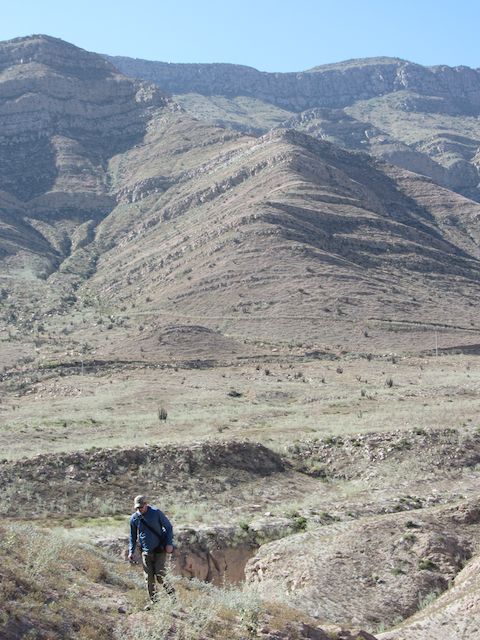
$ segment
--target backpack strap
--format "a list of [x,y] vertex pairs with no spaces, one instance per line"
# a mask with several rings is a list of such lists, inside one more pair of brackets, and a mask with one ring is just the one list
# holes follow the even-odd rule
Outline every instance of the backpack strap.
[[160,533],[155,529],[147,523],[147,522],[141,515],[137,515],[137,522],[140,521],[152,532],[159,538],[161,544],[162,542],[164,537],[164,533],[163,531]]

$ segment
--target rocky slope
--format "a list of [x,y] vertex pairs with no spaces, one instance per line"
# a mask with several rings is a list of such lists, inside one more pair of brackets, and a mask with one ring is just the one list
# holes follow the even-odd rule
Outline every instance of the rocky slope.
[[336,108],[349,105],[359,100],[367,100],[376,96],[407,89],[419,94],[449,99],[460,109],[472,115],[480,110],[480,72],[464,67],[453,68],[442,66],[429,68],[400,59],[388,58],[361,59],[320,66],[307,71],[291,73],[272,73],[262,72],[250,67],[228,64],[181,64],[157,62],[113,56],[110,60],[123,72],[134,77],[141,77],[160,85],[170,94],[180,94],[193,92],[205,95],[253,96],[294,112],[320,106]]
[[382,625],[387,627],[415,613],[423,601],[445,591],[473,554],[478,553],[480,541],[480,514],[478,503],[474,503],[423,511],[412,516],[405,514],[367,519],[348,524],[344,523],[316,529],[264,545],[246,566],[247,580],[258,585],[262,593],[289,593],[306,612],[331,621],[344,620],[376,631]]
[[[426,321],[434,315],[440,322],[458,324],[441,298],[462,293],[457,305],[466,307],[465,324],[474,320],[466,299],[475,300],[479,266],[478,205],[415,176],[290,130],[271,133],[257,140],[222,135],[221,150],[216,132],[212,142],[202,142],[202,159],[193,168],[192,161],[198,157],[188,145],[182,159],[186,170],[179,176],[172,176],[164,143],[168,136],[203,139],[199,134],[200,125],[185,117],[181,122],[166,118],[140,149],[125,154],[119,175],[126,201],[99,225],[97,238],[116,244],[115,251],[104,252],[88,285],[103,291],[120,306],[139,294],[150,299],[152,311],[161,303],[163,313],[214,323],[223,317],[237,328],[246,316],[273,321],[287,340],[301,329],[318,341],[321,335],[307,319],[320,317],[323,336],[328,325],[381,317]],[[148,161],[149,172],[160,171],[148,158],[163,158],[162,176],[140,179],[139,173]],[[383,296],[386,289],[395,288],[395,295]],[[459,285],[453,288],[447,284],[452,279]],[[170,189],[164,181],[176,182]]]
[[155,446],[130,449],[99,449],[69,454],[39,456],[24,461],[20,464],[4,461],[0,462],[0,488],[3,498],[2,513],[12,513],[13,504],[19,500],[23,487],[30,486],[31,498],[24,497],[24,514],[33,517],[47,510],[53,492],[58,494],[56,512],[85,513],[97,508],[101,503],[107,501],[111,512],[129,512],[133,495],[138,494],[139,486],[152,502],[179,501],[204,494],[228,492],[232,487],[284,472],[286,467],[280,457],[272,451],[256,443],[240,442],[218,443],[198,443],[190,447],[173,446],[167,447]]
[[427,640],[431,638],[454,640],[461,640],[478,637],[480,633],[480,582],[479,578],[480,562],[480,557],[478,556],[469,562],[463,570],[458,574],[449,590],[439,597],[431,602],[425,602],[424,608],[412,617],[392,630],[376,637],[383,640]]
[[87,242],[92,229],[114,207],[116,200],[109,187],[106,168],[110,157],[131,147],[141,140],[152,112],[166,107],[167,101],[158,89],[139,81],[133,81],[123,76],[110,64],[99,57],[59,40],[45,36],[33,36],[0,43],[0,255],[16,266],[15,253],[29,250],[41,265],[39,272],[45,278],[60,265],[74,250]]
[[[342,327],[375,318],[422,323],[431,321],[458,326],[458,309],[462,309],[462,330],[475,329],[476,316],[471,306],[478,295],[479,257],[478,205],[415,175],[286,128],[256,139],[206,124],[183,111],[152,86],[126,78],[102,58],[52,38],[37,36],[7,42],[1,46],[0,125],[6,150],[1,215],[3,263],[13,285],[3,293],[5,314],[17,326],[19,313],[13,300],[28,299],[47,310],[82,312],[93,296],[114,308],[154,313],[160,304],[171,324],[183,324],[187,318],[217,331],[223,321],[239,335],[270,333],[274,321],[279,339],[290,340],[300,331],[317,341],[335,342]],[[382,61],[388,86],[413,73],[400,74],[403,63]],[[356,77],[357,64],[325,70],[326,77]],[[39,289],[34,301],[29,282],[33,276]],[[309,72],[309,76],[322,78],[323,70]],[[23,287],[14,287],[23,272]]]
[[[182,105],[208,120],[261,133],[275,125],[294,127],[349,148],[362,149],[400,166],[433,178],[438,183],[477,199],[479,178],[476,156],[480,145],[480,131],[477,120],[480,108],[480,71],[464,67],[425,67],[402,60],[389,58],[354,60],[319,67],[299,73],[264,73],[251,68],[224,64],[171,64],[118,57],[110,59],[126,74],[154,82],[175,96]],[[298,115],[288,118],[287,111]]]

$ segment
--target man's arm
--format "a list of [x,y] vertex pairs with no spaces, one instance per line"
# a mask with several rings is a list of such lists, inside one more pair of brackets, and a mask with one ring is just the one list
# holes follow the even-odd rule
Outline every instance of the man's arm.
[[138,529],[136,519],[132,517],[130,521],[130,531],[129,546],[129,550],[128,559],[132,561],[135,550],[137,542],[138,533]]
[[166,515],[160,510],[158,510],[159,520],[161,525],[165,531],[166,541],[166,549],[169,554],[173,551],[173,529],[172,525]]

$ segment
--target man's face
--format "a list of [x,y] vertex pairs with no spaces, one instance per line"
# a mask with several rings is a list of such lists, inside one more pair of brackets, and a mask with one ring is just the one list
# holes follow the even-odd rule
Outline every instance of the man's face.
[[145,503],[144,504],[138,507],[137,510],[139,513],[143,515],[147,510],[148,509],[148,505],[149,504]]

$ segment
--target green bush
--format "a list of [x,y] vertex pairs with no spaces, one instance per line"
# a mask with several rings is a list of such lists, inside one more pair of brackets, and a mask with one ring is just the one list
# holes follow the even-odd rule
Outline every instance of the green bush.
[[433,571],[437,569],[438,568],[436,564],[428,558],[424,558],[419,561],[419,562],[418,566],[419,570],[424,570]]

